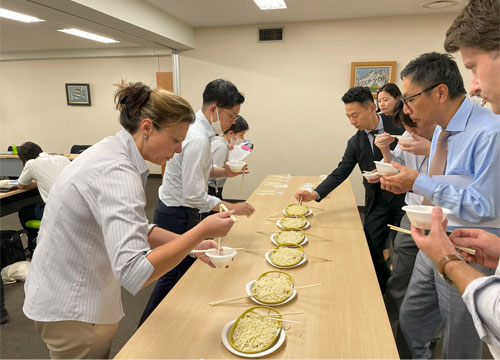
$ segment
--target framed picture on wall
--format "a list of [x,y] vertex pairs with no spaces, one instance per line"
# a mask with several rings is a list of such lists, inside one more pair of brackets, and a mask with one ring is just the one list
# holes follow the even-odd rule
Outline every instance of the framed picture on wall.
[[89,85],[88,83],[65,83],[66,91],[67,105],[87,106],[91,106],[91,101]]
[[374,99],[378,90],[381,86],[389,82],[394,82],[395,78],[396,61],[387,61],[385,62],[351,62],[351,76],[350,85],[351,87],[358,86],[364,86],[369,87]]

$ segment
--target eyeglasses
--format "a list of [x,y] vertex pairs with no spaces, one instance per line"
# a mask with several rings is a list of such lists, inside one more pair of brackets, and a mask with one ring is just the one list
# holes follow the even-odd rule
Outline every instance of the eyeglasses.
[[409,108],[411,103],[414,99],[415,98],[424,93],[435,88],[436,87],[440,85],[440,83],[437,84],[432,86],[425,89],[418,93],[408,97],[401,95],[401,99],[405,105]]
[[235,120],[238,116],[239,118],[239,114],[232,113],[232,112],[227,109],[223,109],[222,113],[223,112],[227,110],[227,112],[226,112],[229,116],[231,120]]

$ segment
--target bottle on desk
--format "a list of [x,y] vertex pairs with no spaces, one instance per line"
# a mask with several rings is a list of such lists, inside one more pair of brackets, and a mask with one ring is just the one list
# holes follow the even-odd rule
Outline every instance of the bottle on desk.
[[18,155],[17,147],[14,143],[12,146],[12,154],[14,155]]

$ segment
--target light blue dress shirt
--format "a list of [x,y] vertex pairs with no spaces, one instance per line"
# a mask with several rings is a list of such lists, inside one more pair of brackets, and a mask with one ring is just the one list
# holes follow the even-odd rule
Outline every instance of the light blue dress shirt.
[[[421,173],[418,176],[413,186],[413,191],[428,198],[435,205],[450,209],[453,215],[449,216],[450,220],[460,222],[460,226],[449,226],[449,230],[460,227],[472,227],[481,228],[499,235],[500,233],[498,221],[500,209],[500,116],[493,114],[490,110],[480,107],[466,97],[460,107],[450,121],[446,130],[452,132],[447,140],[448,148],[445,175],[459,175],[469,179],[464,186],[460,186],[444,183]],[[432,141],[429,164],[431,164],[439,135],[442,131],[441,127],[437,125]]]

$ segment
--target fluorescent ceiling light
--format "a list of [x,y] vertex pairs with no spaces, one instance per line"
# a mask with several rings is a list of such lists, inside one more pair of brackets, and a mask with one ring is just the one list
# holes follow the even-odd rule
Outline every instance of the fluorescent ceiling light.
[[46,21],[32,16],[31,16],[16,12],[0,8],[0,17],[7,18],[9,19],[27,23],[37,22],[41,22]]
[[286,9],[287,7],[284,0],[253,0],[256,5],[261,9],[259,10],[271,10],[282,9]]
[[56,31],[62,32],[76,36],[96,41],[103,43],[118,43],[120,42],[110,38],[109,38],[98,35],[84,31],[73,28],[69,28],[71,29],[60,29]]

